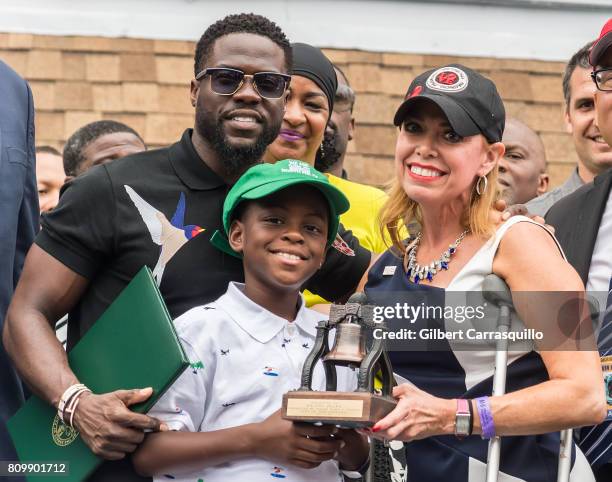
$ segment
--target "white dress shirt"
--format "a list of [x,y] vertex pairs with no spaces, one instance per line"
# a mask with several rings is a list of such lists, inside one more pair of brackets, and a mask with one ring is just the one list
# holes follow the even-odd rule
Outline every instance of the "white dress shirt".
[[612,188],[609,193],[607,203],[601,219],[596,240],[591,258],[586,290],[599,300],[601,316],[605,312],[606,302],[612,274]]

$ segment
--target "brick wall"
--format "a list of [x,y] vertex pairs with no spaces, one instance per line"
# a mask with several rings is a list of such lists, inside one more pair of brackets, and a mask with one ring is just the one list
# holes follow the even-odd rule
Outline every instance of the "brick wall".
[[[71,133],[84,124],[98,119],[115,119],[131,126],[141,134],[150,146],[164,145],[176,141],[185,128],[193,125],[193,110],[189,101],[189,82],[193,75],[194,42],[95,37],[67,37],[0,33],[0,57],[30,82],[35,99],[37,144],[48,144],[61,148]],[[357,125],[356,138],[349,145],[346,167],[352,179],[381,186],[390,178],[396,131],[392,125],[392,117],[403,96],[410,81],[423,70],[448,63],[459,62],[478,70],[496,82],[509,114],[523,120],[542,136],[548,156],[552,185],[559,185],[568,175],[577,161],[570,137],[565,133],[562,118],[561,77],[564,63],[523,60],[511,60],[337,50],[325,50],[326,54],[345,71],[357,95],[355,114]]]

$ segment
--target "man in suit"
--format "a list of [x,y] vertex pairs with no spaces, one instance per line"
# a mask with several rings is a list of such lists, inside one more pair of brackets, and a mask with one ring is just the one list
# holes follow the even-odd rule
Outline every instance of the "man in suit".
[[[0,60],[0,271],[0,332],[3,325],[6,312],[22,268],[26,253],[38,229],[38,220],[39,212],[35,172],[34,111],[32,95],[28,84],[8,66]],[[6,422],[25,400],[22,385],[4,349],[0,344],[0,460],[17,460],[6,427]]]
[[[547,214],[546,221],[555,228],[555,233],[563,248],[569,261],[577,270],[586,286],[587,291],[594,294],[603,292],[601,324],[598,334],[598,348],[603,361],[612,357],[612,312],[612,229],[612,168],[609,168],[592,181],[556,203]],[[612,147],[612,18],[603,27],[599,38],[591,50],[589,59],[594,71],[593,78],[597,88],[595,95],[595,104],[598,127],[607,143]],[[581,437],[580,446],[593,468],[598,481],[612,481],[612,410],[609,405],[608,416],[603,423],[595,427],[584,427],[580,433]]]
[[563,184],[548,192],[529,201],[526,206],[530,213],[544,216],[553,204],[585,184],[590,182],[597,176],[612,166],[612,149],[603,139],[597,123],[594,102],[595,93],[597,89],[591,78],[592,67],[589,62],[589,55],[594,42],[589,42],[578,50],[570,59],[566,66],[562,81],[565,104],[565,110],[564,119],[567,131],[571,137],[577,160],[577,166]]

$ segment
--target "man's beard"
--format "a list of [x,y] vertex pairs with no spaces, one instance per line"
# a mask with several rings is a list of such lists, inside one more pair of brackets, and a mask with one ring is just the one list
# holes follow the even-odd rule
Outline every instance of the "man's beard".
[[201,137],[210,143],[212,148],[218,155],[224,167],[227,176],[233,177],[241,174],[250,167],[261,162],[262,157],[266,149],[276,138],[280,130],[280,121],[275,125],[269,125],[264,122],[262,132],[251,144],[247,145],[236,146],[231,144],[223,130],[222,120],[218,119],[214,124],[213,117],[198,109],[196,112],[196,128]]
[[321,172],[327,172],[340,160],[340,154],[336,149],[336,131],[331,131],[333,132],[326,131],[323,139],[322,146],[323,147],[317,150],[315,161],[315,168]]

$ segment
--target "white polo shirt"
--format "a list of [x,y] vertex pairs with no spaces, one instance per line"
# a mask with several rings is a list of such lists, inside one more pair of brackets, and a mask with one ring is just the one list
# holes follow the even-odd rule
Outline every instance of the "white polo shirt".
[[[302,366],[314,343],[317,323],[325,316],[305,307],[303,300],[294,322],[290,322],[262,308],[243,294],[244,284],[230,282],[227,292],[214,302],[190,310],[175,320],[175,326],[191,365],[160,399],[149,414],[166,422],[170,429],[195,432],[213,431],[262,421],[281,407],[283,394],[300,387]],[[216,482],[239,481],[259,482],[281,479],[288,481],[321,482],[342,480],[336,461],[328,461],[311,470],[279,464],[256,458],[246,458],[190,473],[171,473],[154,479]],[[342,367],[338,369],[338,391],[353,391],[356,387],[357,373]],[[325,380],[322,364],[318,362],[313,375],[313,389],[324,390]]]

